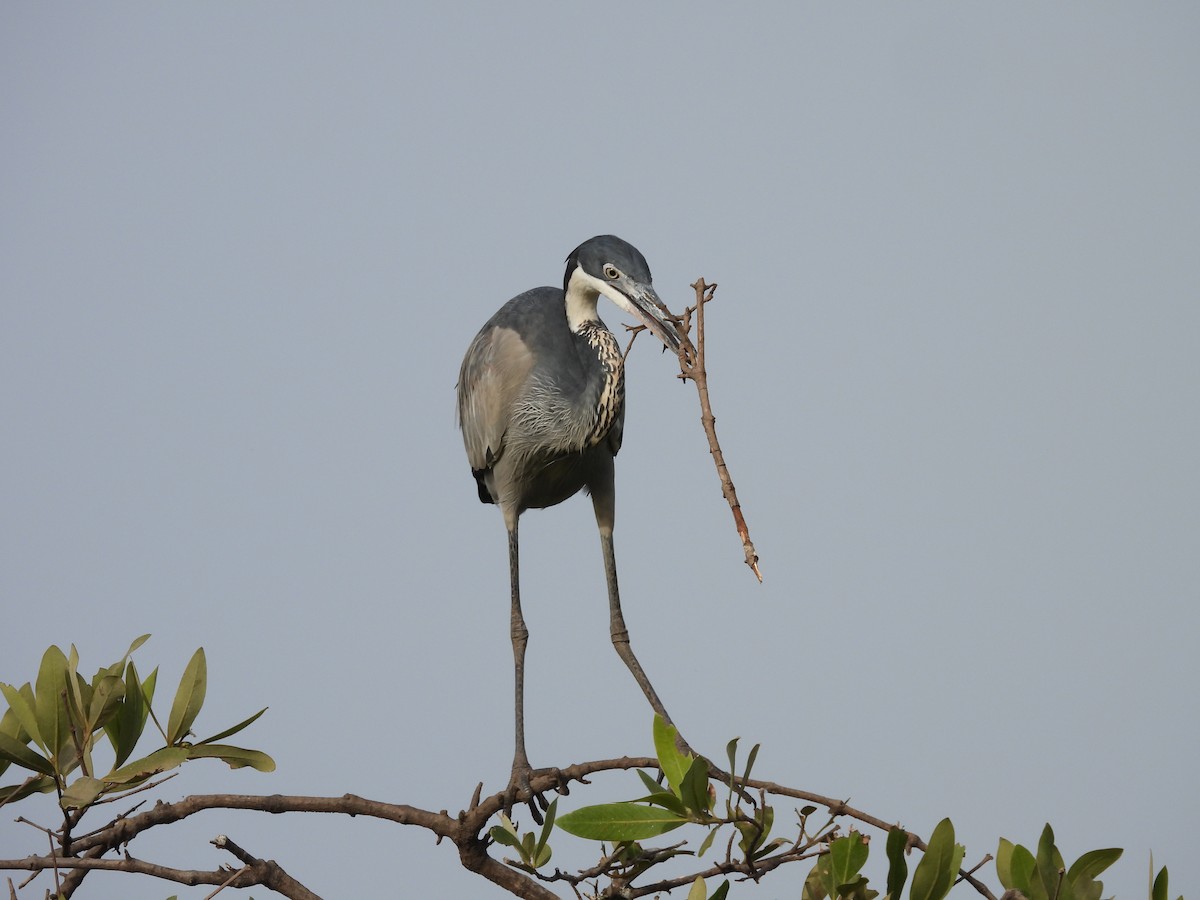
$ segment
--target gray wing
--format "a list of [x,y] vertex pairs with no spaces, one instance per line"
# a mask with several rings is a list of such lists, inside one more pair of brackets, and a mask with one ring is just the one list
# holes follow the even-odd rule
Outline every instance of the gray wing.
[[457,387],[458,418],[469,463],[473,471],[478,472],[492,467],[503,452],[505,438],[514,405],[521,394],[533,365],[533,356],[516,331],[500,326],[486,326],[473,340],[463,360]]

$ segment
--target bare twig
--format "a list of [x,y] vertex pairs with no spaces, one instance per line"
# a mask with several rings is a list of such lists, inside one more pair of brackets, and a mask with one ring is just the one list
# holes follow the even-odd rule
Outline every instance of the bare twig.
[[[746,563],[761,583],[763,579],[757,554],[751,540],[738,498],[715,431],[715,417],[712,411],[707,379],[704,322],[704,305],[713,299],[717,285],[707,283],[701,278],[690,286],[696,291],[697,301],[696,306],[686,308],[681,316],[676,317],[677,331],[681,344],[678,356],[681,370],[678,377],[685,381],[691,380],[697,388],[701,409],[701,419],[722,487],[722,492],[730,506],[739,536],[742,540]],[[645,325],[625,326],[631,337],[623,356],[627,357],[638,334],[645,330]],[[691,327],[694,314],[697,332],[695,344],[691,339]]]
[[[749,531],[715,431],[715,417],[712,411],[707,379],[706,363],[704,306],[713,299],[717,284],[708,285],[702,277],[690,286],[696,291],[696,306],[686,309],[679,329],[681,341],[679,360],[681,369],[680,378],[694,381],[698,392],[701,409],[701,419],[722,487],[722,492],[730,507],[739,536],[742,541],[746,562],[761,584],[763,578],[759,565],[759,559],[749,535]],[[694,311],[696,324],[696,341],[694,346],[690,338],[691,315]]]
[[210,900],[226,888],[231,885],[242,876],[250,871],[250,866],[244,865],[241,869],[233,870],[228,878],[202,899],[205,900]]
[[138,787],[125,791],[118,796],[110,797],[103,797],[95,801],[91,806],[97,806],[110,803],[120,802],[137,793],[151,790],[176,777],[181,773],[173,772],[156,780],[148,782]]
[[962,880],[967,879],[986,864],[995,858],[988,852],[976,865],[962,873],[955,883]]
[[59,873],[59,868],[57,864],[57,858],[54,837],[48,829],[45,831],[49,843],[51,860],[56,863],[53,868],[53,874],[57,896],[61,896],[61,887]]
[[628,896],[635,898],[663,892],[692,883],[698,876],[706,879],[723,875],[740,875],[742,880],[757,880],[764,874],[787,863],[816,857],[822,854],[815,851],[794,852],[789,850],[785,852],[759,860],[750,865],[743,861],[732,861],[717,863],[702,871],[663,880],[650,884],[631,889]]

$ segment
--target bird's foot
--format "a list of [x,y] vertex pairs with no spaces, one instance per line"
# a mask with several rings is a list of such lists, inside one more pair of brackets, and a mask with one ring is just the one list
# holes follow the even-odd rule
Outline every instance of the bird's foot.
[[511,815],[512,808],[518,804],[524,803],[528,805],[534,822],[540,826],[544,821],[543,812],[550,806],[543,791],[535,791],[532,785],[532,778],[541,775],[551,775],[555,781],[552,787],[559,795],[568,793],[567,779],[558,768],[534,769],[525,761],[514,761],[509,783],[504,793],[504,810],[506,815]]

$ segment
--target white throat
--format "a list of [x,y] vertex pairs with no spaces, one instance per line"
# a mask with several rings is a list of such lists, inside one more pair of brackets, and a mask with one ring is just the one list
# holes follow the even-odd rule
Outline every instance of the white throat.
[[588,274],[580,267],[576,267],[568,281],[565,302],[568,324],[572,332],[579,332],[584,323],[598,321],[597,305],[600,294],[607,286],[604,282]]

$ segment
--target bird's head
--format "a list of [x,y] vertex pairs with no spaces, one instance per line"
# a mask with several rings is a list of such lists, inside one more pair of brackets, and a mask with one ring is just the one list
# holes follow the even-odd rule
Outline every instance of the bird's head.
[[573,328],[582,321],[595,317],[597,297],[603,295],[636,318],[674,353],[679,351],[680,339],[670,313],[653,289],[651,274],[644,255],[629,243],[613,235],[602,235],[588,239],[568,256],[564,280],[568,318]]

